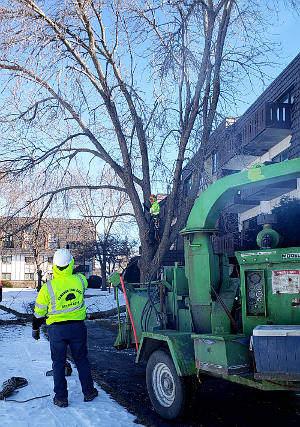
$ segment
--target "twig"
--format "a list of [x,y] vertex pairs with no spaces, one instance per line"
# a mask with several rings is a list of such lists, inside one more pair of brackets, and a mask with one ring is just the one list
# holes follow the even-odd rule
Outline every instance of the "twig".
[[13,399],[6,399],[6,398],[3,400],[8,401],[13,401],[19,403],[24,403],[35,399],[42,398],[50,396],[50,394],[46,394],[48,395],[38,396],[22,401],[20,401]]

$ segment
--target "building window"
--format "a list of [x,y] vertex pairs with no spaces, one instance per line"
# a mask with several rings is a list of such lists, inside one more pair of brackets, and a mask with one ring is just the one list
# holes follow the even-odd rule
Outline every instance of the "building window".
[[6,256],[8,257],[2,257],[2,263],[5,264],[11,264],[12,262],[12,257],[10,256]]
[[291,89],[281,97],[278,101],[278,103],[282,103],[293,104],[294,100],[294,91],[295,90]]
[[33,244],[33,238],[32,233],[34,229],[34,226],[32,225],[30,225],[26,227],[24,233],[24,238],[23,236],[24,243],[23,247],[26,248],[32,248]]
[[282,162],[286,161],[287,159],[288,161],[288,150],[286,150],[276,156],[272,159],[273,163]]
[[74,242],[69,242],[67,245],[67,249],[75,249],[76,247],[76,243]]
[[48,248],[57,249],[58,247],[58,235],[56,234],[52,234],[52,233],[48,235]]
[[49,264],[53,264],[53,257],[48,257],[48,262]]
[[25,280],[34,280],[34,273],[25,273]]
[[1,279],[4,280],[11,280],[11,273],[2,273],[1,275]]
[[5,236],[2,242],[2,247],[5,248],[12,248],[14,247],[13,236]]
[[212,162],[212,174],[216,174],[217,173],[218,163],[218,154],[216,151],[213,155]]
[[53,279],[54,275],[53,277],[53,273],[48,273],[47,278],[48,281]]
[[79,233],[79,229],[75,228],[71,228],[68,230],[69,234],[78,234]]
[[74,268],[73,273],[84,272],[89,272],[89,265],[81,264],[78,265]]
[[25,264],[28,264],[33,265],[34,263],[34,258],[32,257],[25,257]]
[[184,197],[185,199],[188,195],[191,189],[192,179],[192,175],[190,175],[184,182]]

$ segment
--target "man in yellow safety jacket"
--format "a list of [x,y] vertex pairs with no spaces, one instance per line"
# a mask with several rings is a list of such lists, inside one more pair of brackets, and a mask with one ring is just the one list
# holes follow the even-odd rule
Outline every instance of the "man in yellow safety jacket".
[[149,211],[151,216],[149,230],[149,242],[150,244],[154,244],[157,239],[156,238],[155,228],[158,228],[159,223],[159,219],[160,207],[156,197],[154,194],[151,194],[149,199],[151,206],[149,209],[146,205],[144,205],[146,210]]
[[69,346],[78,371],[81,386],[84,397],[84,401],[91,401],[98,395],[98,391],[94,387],[88,359],[87,342],[87,332],[84,320],[86,317],[86,310],[84,300],[84,295],[88,284],[84,275],[79,274],[73,275],[74,258],[67,249],[58,249],[55,253],[53,259],[53,270],[54,278],[43,285],[37,297],[34,312],[32,330],[32,337],[37,340],[40,338],[40,329],[45,317],[49,335],[53,372],[55,397],[54,398],[54,404],[60,407],[64,407],[68,406],[68,397],[67,382],[65,376],[65,365],[66,361],[67,345]]

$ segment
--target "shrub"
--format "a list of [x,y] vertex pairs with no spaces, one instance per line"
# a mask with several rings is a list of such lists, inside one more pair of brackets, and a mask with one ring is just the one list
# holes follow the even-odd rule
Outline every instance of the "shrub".
[[278,206],[273,208],[271,212],[277,215],[277,224],[274,224],[273,228],[281,235],[281,242],[280,247],[296,247],[300,246],[300,200],[295,198],[282,197]]
[[2,286],[4,288],[13,288],[13,285],[10,281],[6,280],[1,280]]

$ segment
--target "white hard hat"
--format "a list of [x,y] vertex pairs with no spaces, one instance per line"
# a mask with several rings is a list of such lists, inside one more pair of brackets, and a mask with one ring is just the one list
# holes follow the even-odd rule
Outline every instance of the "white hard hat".
[[53,259],[53,264],[57,266],[62,267],[69,265],[73,259],[73,257],[71,253],[68,250],[64,248],[60,249],[58,249],[55,253]]

